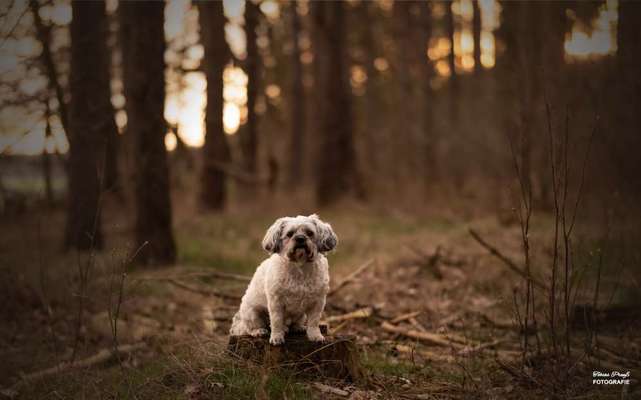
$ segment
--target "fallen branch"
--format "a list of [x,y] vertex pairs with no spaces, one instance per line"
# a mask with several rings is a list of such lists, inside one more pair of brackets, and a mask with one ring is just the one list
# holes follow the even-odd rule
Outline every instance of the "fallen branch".
[[195,293],[205,296],[212,297],[217,297],[228,300],[238,301],[242,298],[240,296],[224,293],[213,290],[209,290],[198,288],[193,287],[185,284],[179,281],[172,279],[165,279],[165,281],[181,289]]
[[437,326],[441,327],[445,327],[462,318],[465,313],[464,311],[458,311],[442,319],[438,322]]
[[470,228],[469,231],[470,235],[482,246],[486,249],[493,255],[504,263],[508,268],[522,277],[526,279],[530,279],[534,285],[543,290],[548,290],[547,286],[524,271],[512,260],[499,251],[496,247],[492,246],[483,239],[480,236],[477,232]]
[[413,311],[415,312],[410,312],[396,317],[389,321],[393,324],[397,324],[397,323],[405,321],[415,317],[419,315],[423,311]]
[[369,318],[373,313],[373,307],[365,307],[342,315],[334,316],[327,317],[324,321],[325,323],[346,321],[348,320]]
[[112,348],[103,349],[94,355],[84,359],[71,362],[63,362],[55,366],[49,368],[24,375],[22,375],[19,381],[9,388],[1,391],[3,393],[12,393],[17,394],[20,387],[28,383],[32,383],[40,379],[53,375],[67,372],[76,369],[88,368],[134,352],[146,347],[146,343],[140,342],[138,343],[118,346],[116,349]]
[[427,330],[424,326],[417,321],[416,318],[409,318],[408,322],[420,331],[426,332]]
[[323,393],[331,394],[340,396],[344,397],[349,395],[349,392],[346,391],[342,389],[337,388],[317,382],[314,382],[312,385],[318,390]]
[[454,357],[450,355],[444,355],[432,352],[425,350],[416,349],[415,347],[404,345],[398,344],[394,346],[394,350],[398,351],[399,353],[413,355],[418,355],[427,360],[439,362],[444,362],[451,363],[455,361]]
[[412,329],[407,329],[393,325],[386,321],[381,324],[382,329],[389,332],[398,334],[415,339],[417,339],[433,345],[447,347],[461,347],[462,345],[453,341],[445,336],[437,334],[419,331]]
[[494,347],[498,345],[499,344],[506,342],[506,339],[498,339],[493,341],[480,344],[472,347],[468,347],[463,349],[458,352],[459,355],[470,355],[481,351],[485,349]]
[[497,320],[493,319],[486,314],[481,312],[478,312],[479,316],[488,324],[494,327],[494,328],[511,330],[513,329],[517,329],[519,328],[518,324],[513,323],[515,322],[504,320]]
[[200,272],[194,271],[196,272],[192,272],[180,273],[171,275],[159,276],[154,276],[142,277],[134,279],[143,281],[152,280],[182,279],[189,278],[215,278],[238,281],[241,282],[251,282],[251,276],[240,275],[216,271],[204,271]]
[[359,267],[329,291],[328,296],[331,296],[347,285],[353,281],[363,272],[374,263],[375,259],[370,259]]

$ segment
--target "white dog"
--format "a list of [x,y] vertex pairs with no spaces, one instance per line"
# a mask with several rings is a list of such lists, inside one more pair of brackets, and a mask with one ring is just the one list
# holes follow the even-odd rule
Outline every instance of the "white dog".
[[286,217],[278,219],[267,231],[261,246],[271,254],[257,269],[242,299],[239,311],[235,314],[230,331],[231,336],[244,335],[259,336],[266,335],[268,326],[271,328],[270,343],[274,345],[283,344],[287,330],[305,331],[310,341],[324,341],[319,328],[319,323],[329,289],[328,262],[324,254],[337,246],[337,238],[330,225],[320,220],[316,214],[308,216]]

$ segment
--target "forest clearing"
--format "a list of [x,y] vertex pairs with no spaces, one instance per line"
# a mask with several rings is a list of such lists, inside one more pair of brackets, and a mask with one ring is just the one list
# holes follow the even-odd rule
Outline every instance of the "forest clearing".
[[[342,242],[330,258],[333,289],[360,267],[362,271],[329,297],[324,317],[333,335],[354,335],[366,374],[358,383],[312,378],[283,370],[265,370],[259,365],[232,357],[227,351],[228,327],[249,277],[264,255],[258,243],[273,211],[199,217],[177,216],[176,235],[180,249],[177,265],[138,271],[127,263],[125,251],[96,255],[80,294],[64,289],[80,285],[75,270],[83,268],[83,259],[54,257],[59,231],[33,236],[45,216],[30,218],[3,232],[4,256],[21,258],[20,268],[4,271],[3,293],[20,302],[3,302],[4,312],[14,316],[2,329],[4,386],[16,381],[16,370],[26,374],[13,385],[23,398],[248,398],[547,398],[561,388],[563,397],[621,398],[619,386],[592,386],[592,368],[631,370],[633,378],[640,370],[639,315],[609,322],[600,330],[598,340],[604,347],[597,353],[587,354],[584,342],[591,332],[581,317],[576,317],[571,349],[580,360],[570,366],[543,353],[524,372],[519,369],[522,342],[514,306],[515,293],[523,289],[522,278],[484,248],[468,233],[471,227],[513,259],[519,259],[520,247],[518,225],[502,226],[494,216],[476,216],[463,220],[453,215],[423,215],[336,210],[322,216],[332,222]],[[638,300],[638,288],[632,280],[615,278],[616,265],[607,265],[601,291],[609,309]],[[91,367],[67,368],[30,380],[28,375],[74,359],[80,361],[112,349],[114,345],[135,347],[128,353],[102,360]],[[533,226],[533,242],[545,243],[552,222],[545,216]],[[124,222],[115,209],[105,232],[121,233]],[[77,320],[78,296],[86,296],[80,329]],[[533,250],[535,257],[545,258],[548,250],[542,244]],[[575,308],[592,301],[578,296]],[[48,222],[62,218],[58,215],[46,215]],[[638,390],[638,383],[632,383],[630,395]]]

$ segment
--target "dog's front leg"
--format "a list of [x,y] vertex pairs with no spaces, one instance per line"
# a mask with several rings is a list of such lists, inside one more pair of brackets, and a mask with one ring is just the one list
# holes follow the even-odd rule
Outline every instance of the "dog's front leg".
[[320,300],[314,303],[307,311],[307,336],[310,341],[324,341],[325,337],[321,334],[319,326],[321,315],[325,305],[325,295]]
[[285,333],[285,325],[284,320],[285,312],[284,305],[276,298],[271,298],[271,296],[268,296],[268,307],[270,322],[271,331],[270,340],[271,345],[279,345],[284,343]]

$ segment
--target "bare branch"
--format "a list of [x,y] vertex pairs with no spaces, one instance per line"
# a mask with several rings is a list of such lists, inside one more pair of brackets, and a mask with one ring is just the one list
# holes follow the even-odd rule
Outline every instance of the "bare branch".
[[524,271],[512,260],[499,251],[496,247],[492,246],[483,239],[480,236],[477,232],[470,228],[469,231],[470,235],[480,244],[485,248],[493,255],[499,259],[511,270],[521,276],[532,281],[534,285],[540,289],[547,290],[547,286],[543,283],[536,279],[530,276]]

